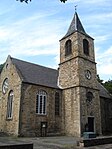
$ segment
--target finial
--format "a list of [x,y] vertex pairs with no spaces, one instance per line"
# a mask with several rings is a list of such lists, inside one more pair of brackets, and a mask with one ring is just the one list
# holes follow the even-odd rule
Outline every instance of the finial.
[[75,5],[75,12],[77,12],[77,5]]

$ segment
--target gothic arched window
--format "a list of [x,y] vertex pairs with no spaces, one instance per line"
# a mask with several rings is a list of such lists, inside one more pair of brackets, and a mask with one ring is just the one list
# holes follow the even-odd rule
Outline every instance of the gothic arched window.
[[65,46],[65,56],[70,55],[72,52],[72,43],[70,39],[66,41]]
[[60,97],[58,92],[56,92],[55,95],[55,115],[59,115],[60,113]]
[[89,54],[89,44],[88,40],[84,39],[83,40],[83,48],[84,54],[88,56]]
[[36,112],[37,114],[41,114],[45,115],[46,113],[46,107],[47,93],[45,91],[41,90],[39,92],[38,90],[36,101]]
[[12,89],[9,93],[8,97],[7,106],[7,119],[12,119],[13,113],[13,97],[14,95]]

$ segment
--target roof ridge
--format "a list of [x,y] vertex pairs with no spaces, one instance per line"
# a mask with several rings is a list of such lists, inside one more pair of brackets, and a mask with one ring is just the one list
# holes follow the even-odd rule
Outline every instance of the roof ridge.
[[10,56],[11,59],[14,60],[20,61],[26,63],[37,66],[42,67],[48,69],[56,70],[57,72],[57,69],[52,68],[45,66],[37,64],[36,64],[32,62],[27,61],[15,58]]
[[54,88],[60,88],[57,86],[58,70],[46,67],[36,64],[22,60],[14,58],[11,58],[12,62],[15,66],[17,68],[18,72],[19,73],[21,78],[22,78],[22,82],[26,82],[32,84],[41,85]]

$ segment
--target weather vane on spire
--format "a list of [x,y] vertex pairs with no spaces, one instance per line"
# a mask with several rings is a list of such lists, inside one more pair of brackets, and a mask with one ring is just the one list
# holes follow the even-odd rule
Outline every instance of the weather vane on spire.
[[77,5],[75,5],[75,12],[77,12]]

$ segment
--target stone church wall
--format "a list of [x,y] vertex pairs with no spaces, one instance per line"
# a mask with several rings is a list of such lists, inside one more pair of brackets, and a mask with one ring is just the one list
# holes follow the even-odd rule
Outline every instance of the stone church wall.
[[112,132],[112,100],[110,99],[105,98],[101,97],[100,99],[101,105],[101,118],[102,130],[102,134],[105,135],[110,135]]
[[61,66],[59,70],[59,79],[60,77],[59,83],[60,85],[63,89],[72,87],[80,85],[79,84],[79,76],[78,78],[79,75],[78,68],[79,70],[78,65],[78,59],[73,59],[65,63],[61,64]]
[[[89,89],[81,87],[76,87],[72,88],[66,89],[63,91],[63,98],[65,98],[64,104],[65,110],[64,120],[65,128],[65,134],[67,135],[81,137],[82,134],[83,136],[83,132],[87,131],[84,129],[86,129],[85,127],[88,122],[88,117],[90,117],[94,118],[94,132],[95,130],[96,134],[99,134],[100,136],[101,132],[101,122],[100,111],[99,106],[100,108],[99,92],[97,90]],[[88,91],[92,91],[92,92],[94,96],[93,100],[90,102],[87,101],[86,94]]]
[[[41,136],[41,123],[43,122],[47,122],[47,134],[45,135],[55,134],[55,135],[60,132],[61,132],[61,117],[62,113],[61,108],[61,99],[60,102],[60,114],[59,116],[55,116],[55,95],[56,91],[59,92],[60,96],[60,100],[61,98],[61,91],[59,90],[47,87],[40,86],[27,84],[23,84],[22,87],[22,92],[20,116],[20,128],[19,135],[22,136]],[[47,94],[47,111],[46,115],[41,115],[36,113],[36,100],[37,94],[39,90],[44,90]]]
[[[94,120],[94,132],[99,135],[101,134],[101,112],[99,106],[100,108],[100,103],[99,94],[98,90],[96,90],[89,88],[84,88],[82,86],[80,92],[81,96],[80,100],[81,110],[81,133],[82,133],[88,130],[86,130],[86,126],[88,123],[88,117],[93,118]],[[92,100],[90,101],[88,100],[86,95],[87,93],[88,92],[92,92],[93,96]]]
[[[8,134],[18,135],[18,131],[19,117],[20,98],[21,96],[21,82],[20,77],[19,77],[15,67],[11,62],[9,58],[6,62],[6,63],[4,67],[0,76],[0,131]],[[13,103],[12,102],[13,106],[13,117],[11,119],[7,119],[7,107],[8,95],[11,90],[12,90],[14,94]],[[2,92],[2,86],[4,79],[5,79],[8,78],[8,90],[5,95]]]
[[64,118],[65,130],[65,134],[69,136],[69,135],[72,136],[76,136],[80,137],[80,100],[79,91],[79,87],[74,87],[76,88],[71,88],[63,90],[63,98],[65,99],[64,102],[65,113]]
[[[98,86],[96,75],[96,67],[94,51],[94,46],[93,39],[85,34],[81,34],[80,32],[74,32],[74,33],[67,37],[62,39],[60,42],[60,58],[59,79],[59,83],[60,85],[63,89],[63,93],[65,104],[65,133],[69,135],[80,136],[82,135],[85,130],[85,125],[88,124],[88,120],[90,126],[90,121],[92,121],[91,128],[93,132],[94,130],[97,134],[101,134],[101,122],[100,103]],[[85,38],[88,42],[89,46],[88,45],[89,50],[89,54],[85,53],[84,54],[83,41]],[[71,47],[72,51],[70,54],[66,55],[66,43],[69,39],[71,42]],[[92,95],[93,93],[93,98],[91,103],[87,103],[87,92],[91,92]],[[88,78],[87,74],[86,74],[89,70],[90,78]]]

